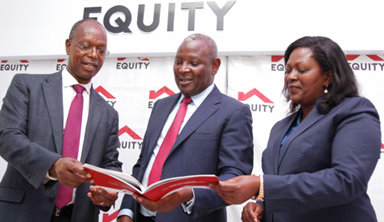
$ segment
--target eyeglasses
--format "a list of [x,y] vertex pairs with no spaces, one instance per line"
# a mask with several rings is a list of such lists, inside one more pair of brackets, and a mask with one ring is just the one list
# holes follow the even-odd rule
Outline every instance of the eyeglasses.
[[[93,47],[89,46],[81,45],[72,39],[72,40],[70,38],[70,42],[71,41],[75,42],[79,47],[82,52],[88,53],[92,53],[93,51]],[[106,49],[103,49],[97,48],[96,51],[99,56],[107,56],[111,53]]]

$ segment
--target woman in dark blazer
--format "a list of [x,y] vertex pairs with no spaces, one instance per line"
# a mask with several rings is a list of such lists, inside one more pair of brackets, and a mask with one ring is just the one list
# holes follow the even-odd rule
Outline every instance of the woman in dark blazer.
[[380,156],[381,138],[380,123],[378,113],[370,101],[358,95],[358,88],[354,74],[348,63],[344,54],[340,47],[330,39],[325,37],[303,37],[292,43],[287,49],[284,56],[286,69],[283,93],[290,102],[290,115],[275,124],[271,131],[267,147],[263,152],[262,163],[264,175],[256,176],[240,176],[219,184],[213,184],[212,188],[228,203],[235,204],[243,203],[253,196],[256,201],[251,201],[246,204],[242,213],[242,221],[254,221],[259,220],[271,222],[338,222],[342,221],[355,222],[370,222],[377,221],[375,213],[367,193],[367,185]]

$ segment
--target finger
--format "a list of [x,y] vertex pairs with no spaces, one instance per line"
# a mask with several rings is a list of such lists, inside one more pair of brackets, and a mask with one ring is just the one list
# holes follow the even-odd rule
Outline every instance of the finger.
[[109,191],[106,190],[99,187],[99,188],[96,189],[96,192],[104,198],[102,199],[108,200],[106,201],[112,202],[110,201],[114,202],[117,198],[118,197],[117,192]]
[[89,197],[92,202],[96,205],[98,205],[102,206],[103,205],[99,203],[103,203],[103,201],[99,199],[97,199],[95,195],[91,192],[88,192],[87,196]]
[[249,214],[249,211],[247,210],[243,210],[241,219],[242,219],[243,222],[255,222],[253,221],[252,220],[252,219]]
[[71,186],[73,188],[78,186],[82,183],[87,182],[87,179],[86,179],[79,177],[71,172],[68,172],[59,179],[60,182],[64,185]]
[[257,221],[257,216],[254,211],[250,208],[247,209],[248,213],[249,219],[251,221]]
[[259,215],[263,213],[264,211],[264,207],[259,205],[259,207],[258,205],[256,209],[255,210],[255,214]]
[[79,177],[83,178],[89,179],[93,176],[88,171],[87,172],[80,161],[75,160],[70,170],[76,175]]
[[111,200],[106,198],[101,194],[97,192],[94,193],[90,192],[92,194],[93,198],[90,200],[92,200],[94,204],[101,206],[108,206],[113,205],[115,201],[111,201]]
[[106,197],[111,200],[115,201],[118,197],[118,193],[113,191],[106,191]]
[[94,197],[92,192],[88,192],[87,195],[92,202],[95,203],[96,203],[96,201]]
[[221,185],[220,187],[220,182],[216,182],[214,183],[209,183],[209,187],[212,189],[216,191],[220,191]]
[[232,183],[229,181],[223,181],[225,182],[221,182],[219,183],[220,189],[220,190],[226,192],[233,191],[237,185],[237,184]]
[[135,193],[132,195],[134,199],[146,208],[152,211],[153,211],[152,208],[154,206],[150,205],[153,203],[151,203],[152,201],[141,195],[136,193]]

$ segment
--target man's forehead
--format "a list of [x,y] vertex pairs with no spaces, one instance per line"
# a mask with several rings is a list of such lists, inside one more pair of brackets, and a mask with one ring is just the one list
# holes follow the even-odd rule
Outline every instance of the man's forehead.
[[100,24],[91,22],[87,24],[85,23],[82,24],[78,27],[77,28],[75,33],[75,37],[87,38],[91,37],[95,37],[98,39],[102,39],[106,41],[107,37],[105,30]]

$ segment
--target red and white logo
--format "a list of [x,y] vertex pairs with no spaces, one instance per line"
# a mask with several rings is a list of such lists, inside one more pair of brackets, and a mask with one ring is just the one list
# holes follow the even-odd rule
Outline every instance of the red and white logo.
[[255,112],[259,112],[272,113],[273,111],[274,105],[273,101],[268,98],[258,90],[255,88],[252,89],[246,93],[242,92],[238,92],[238,100],[243,102],[255,96],[256,97],[262,101],[263,102],[258,104],[254,104],[244,103],[250,107],[251,111]]
[[144,57],[137,57],[137,59],[128,59],[125,57],[119,57],[118,59],[117,57],[116,69],[119,70],[146,70],[148,69],[150,64],[150,60],[148,58]]
[[[142,143],[142,139],[139,135],[126,125],[123,127],[119,129],[118,135],[120,138],[125,136],[122,135],[127,135],[135,141],[130,141],[122,139],[121,139],[119,148],[122,149],[141,149]],[[137,141],[138,140],[140,141]]]
[[0,66],[0,71],[19,71],[17,72],[23,71],[27,71],[27,70],[29,66],[30,65],[28,60],[20,60],[19,59],[20,63],[9,63],[8,60],[2,60]]
[[238,100],[240,101],[244,101],[248,99],[254,95],[259,98],[265,103],[272,103],[272,104],[274,103],[259,91],[255,88],[246,93],[242,92],[239,92],[238,95]]
[[377,55],[346,55],[347,59],[348,60],[351,67],[354,71],[380,71],[380,72],[384,71],[384,59],[381,57]]
[[142,140],[142,138],[126,125],[120,129],[118,135],[119,137],[124,134],[126,133],[127,134],[131,137],[136,140]]
[[64,64],[65,60],[66,59],[57,59],[57,63],[55,68],[57,72],[58,71],[63,70],[67,65],[65,62]]
[[165,86],[163,87],[157,91],[154,90],[150,90],[149,95],[149,99],[156,99],[162,95],[165,94],[169,95],[168,96],[176,94],[173,91],[168,88],[168,87]]
[[283,71],[285,70],[285,66],[283,62],[283,60],[284,56],[282,55],[275,55],[271,56],[271,71]]
[[148,102],[148,108],[151,109],[153,108],[154,101],[153,100],[157,99],[162,98],[164,98],[168,96],[173,95],[176,93],[174,92],[167,87],[165,86],[163,87],[156,91],[157,90],[150,90],[149,95],[149,99],[152,100]]
[[113,108],[116,103],[116,98],[109,92],[103,87],[101,86],[97,86],[99,87],[95,88],[95,91],[101,95]]

